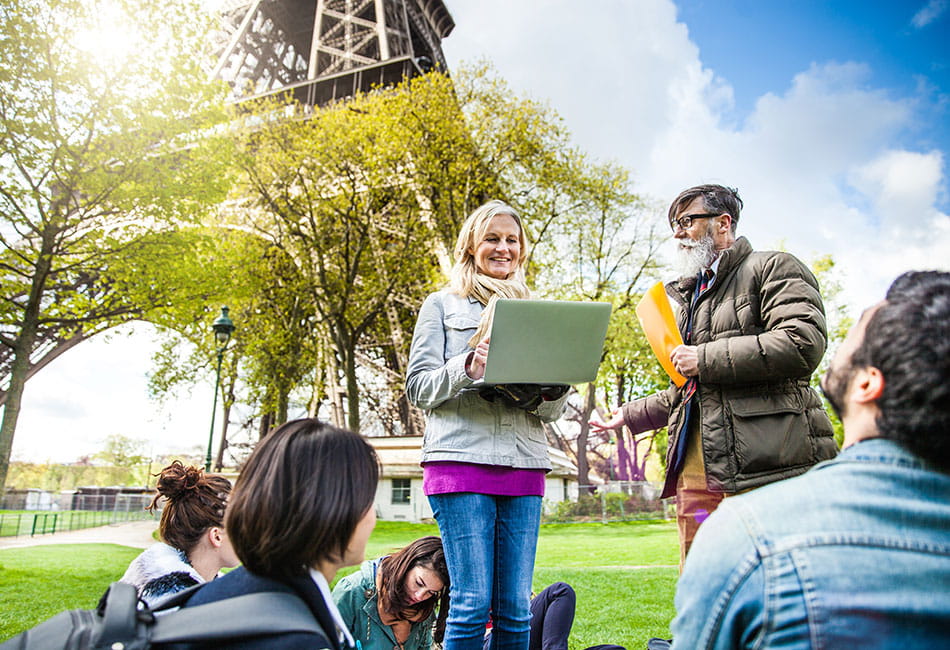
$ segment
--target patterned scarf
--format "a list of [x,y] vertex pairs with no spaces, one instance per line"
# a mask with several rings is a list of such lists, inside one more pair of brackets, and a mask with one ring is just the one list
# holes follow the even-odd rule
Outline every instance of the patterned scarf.
[[470,296],[485,306],[477,330],[468,343],[470,347],[474,349],[480,341],[484,339],[491,331],[495,308],[498,298],[523,299],[530,298],[530,291],[522,279],[497,279],[477,272],[473,278],[473,284]]

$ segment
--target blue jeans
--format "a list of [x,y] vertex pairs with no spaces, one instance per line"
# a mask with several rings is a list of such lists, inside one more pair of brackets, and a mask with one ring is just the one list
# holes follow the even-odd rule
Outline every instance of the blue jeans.
[[499,496],[470,493],[429,495],[429,501],[441,533],[450,579],[450,603],[443,650],[481,650],[486,625],[490,614],[492,621],[492,650],[527,650],[529,642],[531,614],[530,609],[530,595],[542,500],[540,496]]

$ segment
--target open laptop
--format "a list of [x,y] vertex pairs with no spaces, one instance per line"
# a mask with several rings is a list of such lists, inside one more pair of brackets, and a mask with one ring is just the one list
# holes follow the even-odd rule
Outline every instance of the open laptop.
[[611,304],[594,302],[538,300],[500,299],[496,304],[484,382],[491,384],[522,383],[551,384],[578,384],[593,381],[596,377],[601,358],[611,310]]

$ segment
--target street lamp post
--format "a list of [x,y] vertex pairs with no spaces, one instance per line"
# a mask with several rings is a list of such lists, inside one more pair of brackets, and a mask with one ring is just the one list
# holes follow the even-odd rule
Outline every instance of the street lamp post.
[[213,322],[212,326],[217,346],[217,362],[213,405],[211,423],[208,441],[205,470],[210,473],[212,460],[212,447],[218,390],[223,356],[235,327],[229,316],[229,310],[228,306],[222,306],[221,315]]

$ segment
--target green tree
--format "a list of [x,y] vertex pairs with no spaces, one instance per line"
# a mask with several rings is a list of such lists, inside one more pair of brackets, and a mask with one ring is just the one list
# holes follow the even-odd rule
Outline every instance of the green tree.
[[[594,408],[603,417],[608,411],[618,408],[625,403],[666,388],[669,384],[669,378],[665,373],[654,355],[632,306],[638,303],[643,294],[636,293],[616,310],[609,326],[604,356],[597,383],[597,391],[602,397],[602,405]],[[623,426],[615,432],[617,445],[616,477],[622,480],[646,480],[646,463],[652,453],[657,452],[661,459],[665,458],[666,429],[634,436]]]
[[[142,316],[143,310],[167,304],[167,294],[151,276],[134,273],[161,267],[153,259],[162,257],[177,240],[172,235],[218,198],[227,179],[209,165],[218,140],[207,130],[223,116],[222,92],[209,83],[197,60],[186,58],[183,53],[200,52],[205,26],[195,2],[140,3],[129,0],[3,0],[0,10],[0,265],[4,299],[0,307],[0,348],[8,381],[3,397],[3,417],[0,426],[0,485],[4,484],[25,382],[41,365],[42,357],[114,323]],[[126,39],[131,46],[122,52],[112,47]]]
[[[613,300],[613,291],[623,292],[653,249],[645,237],[639,200],[630,190],[626,172],[614,165],[594,164],[573,146],[559,118],[544,105],[516,96],[486,65],[460,69],[452,79],[436,72],[320,110],[272,101],[243,105],[246,127],[239,135],[241,181],[225,211],[226,228],[260,241],[235,254],[235,291],[244,290],[242,297],[225,299],[242,329],[238,332],[244,400],[255,402],[266,425],[286,417],[288,395],[310,392],[311,414],[327,403],[336,422],[356,429],[367,410],[378,411],[386,432],[413,432],[419,417],[404,400],[403,381],[410,337],[418,307],[425,295],[443,283],[460,223],[472,209],[490,198],[504,198],[522,211],[529,239],[530,274],[542,295],[560,292],[567,277],[571,297]],[[195,318],[183,311],[174,330],[184,332]],[[183,368],[165,364],[170,377]]]
[[[547,236],[534,247],[533,259],[538,269],[538,285],[548,297],[613,303],[613,309],[598,381],[577,388],[580,399],[569,403],[569,417],[579,427],[574,450],[578,471],[578,484],[588,485],[589,419],[597,407],[597,385],[616,385],[627,381],[631,358],[642,358],[644,339],[636,334],[640,329],[633,314],[640,287],[657,272],[656,254],[660,241],[654,230],[657,220],[639,196],[633,192],[628,172],[615,164],[593,163],[578,151],[562,146],[560,155],[544,176],[551,185],[538,188],[535,202],[544,210],[543,221]],[[617,468],[619,477],[631,478],[628,448],[636,452],[636,442],[627,443],[623,431],[617,431],[618,456],[623,462]]]
[[274,424],[286,421],[292,391],[298,388],[316,364],[310,332],[313,326],[314,314],[296,264],[270,243],[256,234],[236,229],[217,227],[204,230],[215,255],[200,258],[188,269],[203,285],[214,288],[215,292],[192,302],[179,301],[150,320],[162,326],[161,345],[153,360],[153,368],[148,378],[151,397],[159,400],[174,397],[197,381],[212,381],[215,374],[217,344],[212,336],[211,323],[219,314],[218,305],[227,305],[236,326],[223,360],[219,389],[222,409],[215,466],[220,469],[224,462],[224,452],[230,446],[229,431],[231,408],[238,402],[248,405],[261,420],[261,436]]
[[147,463],[148,457],[146,450],[146,444],[144,440],[137,439],[121,434],[113,434],[106,437],[103,443],[103,449],[94,454],[94,457],[112,466],[131,469]]
[[[810,266],[819,282],[826,313],[828,337],[828,345],[819,367],[813,375],[811,381],[812,386],[820,391],[820,380],[827,370],[839,346],[854,323],[854,318],[849,314],[846,306],[842,301],[842,286],[833,256],[829,254],[814,259]],[[844,437],[843,425],[823,394],[822,399],[832,424],[836,441],[840,447],[843,443]]]
[[[284,119],[248,130],[241,145],[245,203],[240,218],[288,260],[293,260],[305,283],[307,300],[316,313],[315,331],[331,353],[331,365],[343,379],[347,427],[358,432],[360,425],[360,392],[357,380],[358,346],[397,289],[412,285],[412,274],[418,270],[418,251],[425,249],[426,232],[407,169],[406,156],[395,120],[399,116],[389,108],[390,94],[361,95],[344,104],[323,109],[312,119]],[[257,114],[270,115],[279,108],[271,103],[258,108]],[[333,418],[341,424],[342,399]]]

